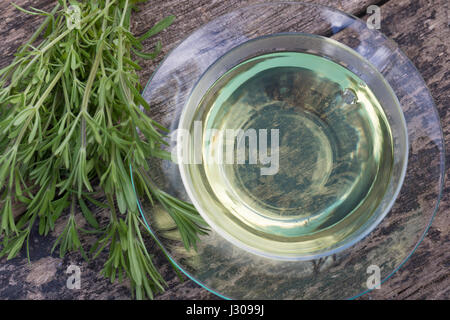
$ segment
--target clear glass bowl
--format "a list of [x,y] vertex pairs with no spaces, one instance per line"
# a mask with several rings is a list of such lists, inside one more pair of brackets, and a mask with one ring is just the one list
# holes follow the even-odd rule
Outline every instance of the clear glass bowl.
[[[241,248],[266,257],[283,260],[310,260],[331,255],[349,247],[364,237],[377,226],[393,205],[403,182],[407,164],[408,146],[406,123],[397,98],[380,73],[352,49],[330,38],[298,33],[279,33],[254,39],[234,48],[211,65],[198,82],[192,92],[180,118],[178,135],[187,135],[177,138],[179,167],[188,196],[212,228],[225,238]],[[255,172],[255,166],[237,166],[224,164],[226,159],[221,159],[222,163],[205,165],[207,159],[196,165],[195,153],[200,141],[216,154],[211,140],[220,141],[219,135],[208,135],[207,121],[216,129],[220,127],[222,131],[237,129],[238,124],[255,124],[254,117],[274,119],[274,108],[283,110],[293,105],[281,118],[277,115],[280,136],[295,136],[287,141],[286,137],[280,146],[277,173],[265,176]],[[347,77],[353,77],[345,70],[352,70],[358,77],[352,81],[364,82],[363,87],[369,86],[382,106],[391,130],[394,153],[387,144],[383,153],[378,153],[365,141],[376,132],[363,129],[361,112],[367,109],[368,99],[365,91],[355,93],[367,103],[346,103],[341,100],[351,89],[341,88],[335,81],[348,82],[332,75],[342,70]],[[236,93],[242,103],[234,101],[209,110],[202,101],[209,88],[228,75],[227,81],[242,76],[235,70],[229,74],[230,67],[250,60],[238,68],[248,71],[251,64],[265,81],[249,91],[243,87]],[[387,163],[393,158],[392,168],[384,170],[390,179],[378,174],[369,185],[365,178],[372,165],[366,157],[386,159]],[[274,58],[291,71],[282,71],[281,78],[291,75],[293,84],[281,84],[279,79],[272,83],[274,68],[267,55],[276,52]],[[328,58],[318,60],[321,72],[316,75],[304,72],[316,61],[315,56]],[[327,101],[326,113],[320,113],[321,106],[310,106],[317,100]],[[323,153],[321,160],[317,160],[318,155],[312,155],[311,143],[315,143],[317,153]],[[245,186],[264,186],[256,195]],[[248,171],[236,177],[236,169],[250,170],[251,178],[246,177]],[[292,91],[292,95],[281,95],[277,86]],[[260,105],[268,106],[271,111],[260,116]],[[265,200],[278,190],[285,190],[273,200]],[[299,52],[314,56],[288,56],[288,52]],[[300,64],[301,58],[306,59],[301,68],[292,69],[292,63]],[[317,138],[304,139],[307,134],[314,134]],[[214,100],[222,90],[210,94]],[[202,132],[195,127],[201,124],[205,127]],[[231,117],[225,124],[221,122],[224,117]],[[316,186],[309,182],[314,179],[319,181]],[[272,130],[273,123],[268,119],[265,125],[270,125]],[[366,194],[365,184],[372,186]],[[329,61],[347,67],[342,69]],[[308,156],[302,159],[302,152],[308,152]],[[358,127],[350,127],[354,121]],[[340,169],[345,166],[356,169]],[[272,94],[267,94],[268,85]],[[365,199],[356,202],[362,195]],[[297,184],[289,183],[293,178]],[[216,180],[212,184],[211,175]],[[317,88],[323,91],[317,94]],[[304,96],[305,102],[299,102]],[[334,102],[328,102],[331,96]]]
[[[332,8],[299,2],[259,4],[237,10],[216,19],[198,29],[173,50],[161,64],[142,94],[154,109],[148,114],[174,132],[179,127],[181,118],[185,119],[196,106],[194,102],[215,80],[203,78],[209,68],[216,68],[219,76],[246,58],[262,52],[255,39],[265,39],[270,44],[262,51],[308,51],[328,58],[345,66],[366,82],[375,94],[380,83],[385,82],[392,88],[394,100],[382,102],[394,135],[394,168],[388,191],[369,222],[338,246],[308,255],[281,256],[276,254],[264,254],[264,248],[249,248],[223,232],[220,226],[210,219],[212,230],[202,238],[196,251],[185,251],[174,224],[161,208],[139,199],[139,207],[149,229],[153,232],[175,264],[189,277],[207,289],[224,298],[243,299],[341,299],[357,297],[371,290],[369,277],[379,267],[381,283],[390,278],[412,254],[425,235],[436,212],[443,187],[444,159],[443,138],[439,118],[430,93],[416,68],[394,43],[377,31],[369,29],[365,22]],[[183,168],[172,162],[149,159],[151,169],[148,173],[157,184],[166,191],[188,201],[193,201],[203,215],[208,216],[207,209],[196,203],[196,186],[192,185]],[[281,45],[272,40],[282,34],[286,37],[303,34],[329,38],[330,46],[315,45],[311,37]],[[367,62],[364,68],[352,69],[352,61],[345,58],[348,50],[355,52]],[[230,60],[227,52],[242,46],[248,48],[248,54]],[[169,151],[177,146],[173,140]]]

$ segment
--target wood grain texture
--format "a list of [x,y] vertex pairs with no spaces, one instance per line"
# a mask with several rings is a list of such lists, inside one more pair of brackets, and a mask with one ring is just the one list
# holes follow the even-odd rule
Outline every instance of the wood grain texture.
[[[128,299],[130,296],[127,284],[111,284],[99,274],[105,257],[89,263],[82,260],[78,254],[71,254],[62,259],[49,253],[57,232],[47,238],[39,237],[35,231],[31,248],[31,264],[27,263],[24,252],[17,258],[11,261],[0,260],[0,299]],[[442,122],[447,150],[450,146],[450,114],[447,110],[450,100],[450,36],[448,4],[446,0],[390,0],[382,4],[382,32],[396,41],[420,71],[429,87],[437,105]],[[447,179],[440,209],[424,241],[412,257],[381,289],[364,296],[363,299],[450,299],[450,279],[449,275],[450,259],[449,248],[450,202],[449,196],[450,184]],[[142,34],[158,20],[169,14],[177,16],[175,24],[152,41],[147,42],[150,49],[154,40],[160,39],[163,44],[163,53],[157,60],[143,64],[143,70],[140,75],[144,85],[163,57],[190,33],[213,18],[240,7],[262,1],[246,0],[209,1],[205,0],[154,0],[140,6],[141,10],[134,19],[133,29],[136,35]],[[28,38],[40,21],[40,17],[31,17],[17,11],[6,1],[1,1],[0,6],[0,38],[3,44],[0,50],[0,67],[7,65],[17,47]],[[191,281],[180,282],[157,248],[151,248],[160,269],[168,283],[168,290],[155,298],[160,299],[217,299],[214,295],[196,285]],[[368,0],[316,0],[311,2],[329,5],[359,16],[363,16],[368,5],[382,2]],[[82,290],[70,290],[66,288],[67,276],[65,272],[70,263],[80,266],[82,271]],[[19,0],[17,4],[48,10],[55,4],[53,0]],[[92,243],[92,239],[84,238],[84,244]],[[96,210],[99,215],[105,214],[100,210]]]
[[[402,0],[390,1],[382,6],[382,18],[381,31],[396,42],[407,56],[411,59],[420,72],[432,94],[441,119],[447,153],[446,165],[449,163],[450,135],[450,25],[448,1],[442,0],[423,0],[415,1]],[[450,224],[449,171],[447,167],[447,175],[442,199],[439,210],[427,235],[412,257],[391,279],[384,284],[380,290],[376,290],[363,298],[386,299],[450,299],[450,254],[448,250],[450,243]]]

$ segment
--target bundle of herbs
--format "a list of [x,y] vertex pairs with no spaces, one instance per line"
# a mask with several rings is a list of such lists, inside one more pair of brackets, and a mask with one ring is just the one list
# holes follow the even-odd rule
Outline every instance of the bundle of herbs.
[[[0,236],[3,240],[0,255],[11,259],[19,253],[22,247],[26,247],[29,255],[29,242],[32,228],[36,227],[43,236],[54,230],[58,219],[63,219],[66,223],[54,246],[62,258],[67,251],[77,250],[87,259],[96,259],[104,249],[110,250],[102,272],[110,280],[129,278],[137,298],[153,297],[154,292],[164,290],[164,280],[155,266],[144,242],[153,235],[145,226],[138,210],[134,186],[138,197],[147,197],[152,203],[161,205],[176,223],[186,248],[194,246],[200,234],[205,232],[205,224],[192,205],[179,200],[159,189],[144,173],[149,170],[148,161],[153,157],[170,158],[163,148],[166,129],[146,115],[144,110],[151,108],[140,94],[141,88],[137,72],[141,68],[134,58],[153,59],[158,55],[162,44],[157,43],[153,52],[143,53],[143,42],[172,24],[173,16],[163,19],[141,37],[135,37],[130,30],[132,12],[138,0],[101,0],[89,1],[59,0],[55,8],[49,13],[36,9],[18,9],[30,14],[46,16],[45,20],[28,42],[19,48],[12,63],[0,71]],[[88,208],[97,206],[109,209],[108,223],[99,224],[97,216]],[[96,236],[98,241],[87,250],[80,241],[85,233]],[[26,210],[18,218],[13,215],[14,205],[25,206]],[[88,226],[84,227],[74,217],[80,210]],[[103,202],[98,201],[100,193],[107,199]]]

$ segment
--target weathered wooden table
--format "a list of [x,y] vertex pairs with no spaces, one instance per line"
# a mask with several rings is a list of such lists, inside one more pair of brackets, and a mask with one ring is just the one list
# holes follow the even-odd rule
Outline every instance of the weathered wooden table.
[[[381,7],[381,31],[396,42],[418,68],[427,84],[438,108],[443,128],[446,147],[450,149],[450,76],[450,4],[448,0],[309,0],[312,2],[331,6],[365,19],[367,7],[373,3]],[[105,256],[96,261],[86,262],[77,254],[69,254],[62,260],[50,252],[56,233],[46,238],[39,237],[36,231],[30,252],[32,263],[28,263],[24,253],[10,261],[0,260],[0,299],[130,299],[130,293],[126,283],[111,283],[99,275]],[[365,295],[360,299],[450,299],[450,195],[450,183],[447,178],[439,211],[425,239],[411,258],[382,288]],[[214,18],[236,8],[262,1],[246,0],[154,0],[140,6],[142,10],[135,15],[134,26],[135,34],[141,34],[164,16],[172,13],[178,18],[173,26],[159,36],[163,44],[163,53],[156,61],[148,62],[140,75],[144,82],[149,78],[163,57],[190,33],[200,26]],[[0,68],[8,64],[16,48],[32,34],[41,18],[28,16],[14,9],[7,0],[0,2],[0,38],[3,44],[0,49]],[[216,299],[214,295],[190,281],[180,282],[157,248],[152,251],[169,286],[166,292],[158,295],[155,299]],[[82,267],[81,290],[71,290],[66,287],[67,267],[72,264]],[[17,0],[16,3],[24,7],[31,6],[46,10],[54,5],[55,0]],[[450,172],[447,168],[447,177]]]

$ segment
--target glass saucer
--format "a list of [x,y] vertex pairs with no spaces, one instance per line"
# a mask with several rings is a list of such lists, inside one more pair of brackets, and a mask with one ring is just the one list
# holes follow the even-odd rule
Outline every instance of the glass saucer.
[[[338,10],[318,5],[295,2],[259,4],[237,10],[220,17],[201,27],[178,45],[159,66],[144,91],[143,96],[153,108],[149,115],[174,132],[179,128],[181,116],[209,68],[219,68],[222,73],[237,65],[240,61],[226,59],[228,51],[247,45],[256,39],[269,39],[275,35],[314,35],[336,41],[346,50],[352,50],[365,59],[368,67],[364,70],[352,70],[371,87],[374,73],[380,74],[389,85],[399,102],[406,126],[407,137],[404,151],[394,138],[394,155],[407,157],[407,166],[392,178],[398,190],[393,190],[393,201],[385,206],[386,210],[372,227],[348,245],[336,250],[299,259],[280,259],[259,254],[226,239],[220,229],[215,226],[199,242],[197,251],[184,249],[173,221],[159,206],[154,207],[143,199],[138,199],[140,211],[149,229],[156,237],[172,261],[191,279],[220,297],[235,299],[344,299],[355,298],[373,289],[379,277],[381,284],[392,276],[413,253],[424,237],[436,212],[442,192],[444,175],[444,156],[443,137],[439,118],[432,98],[418,71],[396,44],[377,31],[369,29],[365,22]],[[191,201],[180,173],[179,165],[171,162],[149,159],[150,170],[147,174],[165,191],[187,201]],[[332,46],[311,52],[333,60],[351,69],[340,57],[340,51]],[[293,50],[273,42],[273,51]],[[300,41],[299,45],[303,51],[308,49],[309,43]],[[176,141],[170,140],[169,152],[176,148]]]

